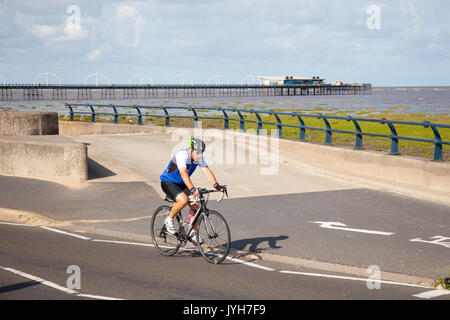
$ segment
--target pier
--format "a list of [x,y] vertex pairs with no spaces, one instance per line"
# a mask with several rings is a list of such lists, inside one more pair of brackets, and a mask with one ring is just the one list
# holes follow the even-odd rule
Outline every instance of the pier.
[[315,85],[203,85],[112,85],[56,85],[4,84],[0,86],[0,101],[73,100],[98,100],[121,99],[145,99],[168,98],[192,98],[215,97],[246,97],[269,96],[296,96],[319,95],[346,95],[367,94],[371,94],[371,84],[345,85],[333,85],[329,84]]

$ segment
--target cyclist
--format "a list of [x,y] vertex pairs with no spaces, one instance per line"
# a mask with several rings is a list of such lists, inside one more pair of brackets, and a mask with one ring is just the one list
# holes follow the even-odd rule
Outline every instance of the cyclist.
[[[209,168],[203,156],[206,146],[204,142],[199,138],[191,137],[187,149],[183,149],[175,153],[168,165],[160,177],[162,190],[166,193],[167,197],[175,201],[170,212],[169,216],[165,219],[165,223],[167,231],[172,234],[176,234],[177,231],[174,226],[174,218],[178,212],[182,210],[188,204],[191,211],[191,217],[198,209],[199,203],[189,204],[189,197],[193,198],[197,197],[199,193],[191,181],[190,177],[198,166],[200,166],[208,179],[214,186],[216,190],[225,191],[225,186],[219,185],[213,173]],[[194,244],[197,244],[197,236],[194,228],[189,237]]]

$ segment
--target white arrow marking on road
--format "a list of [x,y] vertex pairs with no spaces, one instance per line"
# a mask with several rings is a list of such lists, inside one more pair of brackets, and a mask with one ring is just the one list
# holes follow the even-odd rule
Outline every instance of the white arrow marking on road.
[[420,238],[411,239],[408,241],[415,242],[422,242],[431,244],[435,244],[440,245],[445,247],[450,248],[450,242],[445,242],[445,240],[450,240],[450,237],[446,237],[438,235],[430,238],[431,239],[436,239],[431,241],[424,240]]
[[450,291],[449,290],[439,289],[438,290],[434,290],[425,292],[418,294],[412,295],[415,297],[427,299],[438,297],[444,295],[449,295],[450,293]]
[[321,228],[334,229],[338,230],[356,232],[372,234],[385,235],[392,235],[395,233],[389,232],[378,231],[362,229],[348,228],[347,225],[340,222],[333,222],[313,221],[309,221],[307,222],[319,224]]

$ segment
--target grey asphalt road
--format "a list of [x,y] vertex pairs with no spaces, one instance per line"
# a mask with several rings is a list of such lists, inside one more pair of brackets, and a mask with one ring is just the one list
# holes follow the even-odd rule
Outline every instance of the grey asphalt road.
[[[200,257],[187,253],[169,259],[159,256],[152,247],[87,241],[36,227],[1,225],[0,266],[16,269],[62,285],[67,279],[66,269],[68,265],[79,265],[87,282],[82,287],[82,293],[132,299],[408,299],[425,288],[383,285],[382,290],[368,290],[364,281],[330,277],[317,277],[310,275],[323,272],[346,277],[367,277],[366,268],[373,266],[379,268],[383,279],[418,284],[417,277],[431,281],[450,276],[450,211],[448,206],[369,188],[285,163],[281,161],[276,175],[261,175],[258,165],[245,164],[209,163],[221,182],[229,185],[230,198],[220,203],[210,200],[208,206],[221,212],[229,223],[232,235],[232,256],[273,268],[275,273],[232,260],[220,266],[210,266]],[[159,175],[170,157],[175,144],[167,134],[99,136],[80,137],[79,141],[89,144],[89,181],[83,188],[73,188],[53,182],[24,178],[0,176],[0,208],[32,212],[66,224],[58,228],[71,232],[91,233],[93,237],[115,237],[121,240],[150,243],[149,230],[150,218],[155,208],[164,203],[159,186]],[[78,294],[66,294],[0,268],[1,293],[5,299],[25,298],[86,299]],[[192,177],[196,186],[209,185],[203,174],[197,173]],[[298,273],[280,273],[282,269]],[[218,279],[221,284],[219,288],[213,284]]]
[[[233,300],[278,299],[419,299],[412,295],[430,291],[426,288],[382,283],[379,289],[369,289],[366,281],[358,281],[340,278],[338,273],[333,275],[337,278],[311,276],[313,270],[265,262],[255,262],[259,266],[263,265],[273,270],[265,270],[236,261],[227,261],[220,265],[212,265],[207,263],[197,254],[190,252],[171,257],[164,257],[158,254],[154,248],[127,243],[101,242],[97,240],[121,240],[86,234],[78,234],[90,239],[82,239],[38,227],[10,225],[0,224],[0,236],[2,245],[0,247],[0,300],[13,299],[85,299],[89,296],[128,299],[198,299],[202,300],[217,299]],[[66,293],[60,288],[67,287],[68,279],[72,274],[67,272],[68,266],[77,266],[80,271],[80,288],[73,289],[76,293]],[[31,275],[61,287],[56,288],[36,282],[21,274]],[[441,296],[434,299],[448,299],[448,296]],[[12,269],[22,274],[12,273]]]
[[[210,201],[209,207],[221,211],[228,220],[232,234],[232,245],[235,249],[328,262],[363,268],[373,265],[379,266],[382,271],[435,279],[448,276],[450,272],[450,232],[448,207],[434,203],[368,189],[352,189],[231,199],[220,202]],[[124,233],[128,236],[149,236],[150,217],[156,207],[164,203],[153,188],[141,182],[94,183],[83,189],[71,189],[58,184],[30,179],[11,177],[0,177],[0,207],[35,212],[59,221],[73,221],[71,230],[104,230]],[[391,236],[337,229],[323,228],[315,221],[344,223],[349,228],[393,233]],[[441,236],[445,239],[440,241],[436,236]]]

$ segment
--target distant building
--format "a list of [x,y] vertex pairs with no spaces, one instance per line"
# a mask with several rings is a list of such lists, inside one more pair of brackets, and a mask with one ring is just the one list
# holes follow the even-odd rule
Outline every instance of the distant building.
[[332,85],[337,86],[341,86],[344,84],[342,83],[344,82],[340,81],[337,80],[333,82]]
[[260,80],[262,85],[270,86],[275,85],[318,85],[323,84],[324,79],[319,78],[318,76],[316,77],[310,77],[286,76],[260,76]]

